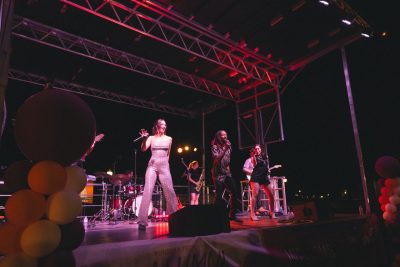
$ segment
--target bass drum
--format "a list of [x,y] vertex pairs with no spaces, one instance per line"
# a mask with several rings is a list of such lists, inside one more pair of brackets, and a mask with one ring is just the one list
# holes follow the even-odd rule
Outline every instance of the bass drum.
[[[135,198],[130,198],[125,201],[124,206],[124,214],[130,215],[131,214],[137,214],[135,215],[139,216],[139,210],[142,199],[142,195],[140,195]],[[150,216],[153,210],[153,205],[151,201],[150,202],[148,213],[148,216]]]

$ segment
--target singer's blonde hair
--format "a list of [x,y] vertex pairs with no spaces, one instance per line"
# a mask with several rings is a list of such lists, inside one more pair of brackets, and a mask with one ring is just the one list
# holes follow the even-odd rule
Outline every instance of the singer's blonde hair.
[[197,164],[199,165],[198,161],[195,160],[191,162],[190,163],[188,167],[189,169],[193,169],[193,167],[196,163]]

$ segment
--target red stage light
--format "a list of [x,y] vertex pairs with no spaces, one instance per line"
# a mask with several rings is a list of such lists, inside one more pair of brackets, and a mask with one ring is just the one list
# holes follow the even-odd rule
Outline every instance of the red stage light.
[[232,71],[228,74],[230,75],[228,76],[232,78],[237,76],[238,74],[238,72],[236,71]]

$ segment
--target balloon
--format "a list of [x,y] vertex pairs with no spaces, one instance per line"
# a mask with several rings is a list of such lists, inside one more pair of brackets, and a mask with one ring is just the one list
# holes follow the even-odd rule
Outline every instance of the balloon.
[[388,178],[384,181],[386,182],[384,183],[386,187],[391,188],[395,187],[396,185],[397,187],[397,181],[394,179]]
[[385,211],[392,213],[395,213],[397,211],[397,207],[394,205],[390,203],[389,203],[385,205]]
[[386,202],[385,204],[381,204],[380,207],[383,212],[387,211],[386,210]]
[[400,196],[400,187],[397,187],[393,189],[393,194],[396,195]]
[[33,222],[38,220],[44,216],[46,207],[46,201],[44,196],[40,194],[27,189],[16,192],[9,197],[5,205],[5,210],[6,218],[12,223],[18,226],[25,226]]
[[63,190],[66,184],[67,176],[66,170],[63,166],[56,162],[52,161],[42,161],[37,163],[33,166],[29,172],[28,177],[28,183],[32,190],[42,194],[49,195],[58,191]]
[[393,195],[389,197],[389,202],[394,205],[396,205],[400,204],[400,197],[397,195]]
[[390,189],[386,187],[382,187],[380,191],[382,196],[387,197],[388,197],[392,194],[391,189]]
[[47,201],[46,206],[46,213],[49,220],[53,221],[59,224],[66,224],[70,223],[81,213],[82,205],[81,199],[78,193],[74,192],[70,190],[65,190],[54,193],[50,196]]
[[393,219],[393,213],[391,213],[387,211],[385,211],[382,216],[384,220],[388,221],[392,221]]
[[0,267],[37,267],[37,260],[34,258],[22,252],[20,252],[20,253],[8,255],[2,260],[0,262]]
[[61,232],[57,224],[48,220],[40,220],[29,225],[23,232],[21,236],[21,247],[24,252],[30,256],[37,258],[42,257],[48,255],[54,251],[60,243],[61,237]]
[[39,266],[42,267],[74,267],[76,266],[76,262],[73,254],[72,251],[60,250],[56,250],[56,251],[47,256],[40,259],[39,260]]
[[17,252],[21,251],[20,242],[20,236],[22,231],[15,226],[16,225],[9,223],[11,222],[7,222],[5,223],[0,225],[0,235],[1,239],[0,244],[0,254],[8,255],[9,254],[13,254]]
[[379,196],[378,201],[380,204],[387,204],[389,200],[390,199],[386,196]]
[[63,249],[72,250],[76,248],[81,244],[84,239],[85,235],[85,230],[84,226],[79,219],[75,219],[72,223],[64,225],[60,225],[61,235],[61,241],[59,247],[59,248]]
[[87,104],[79,97],[71,93],[60,90],[52,89],[44,90],[28,98],[25,102],[19,109],[16,116],[15,131],[15,136],[17,144],[24,155],[29,159],[33,161],[51,160],[56,161],[65,166],[69,166],[70,164],[79,160],[90,147],[94,140],[96,129],[95,117]]
[[4,184],[7,192],[12,193],[16,192],[16,191],[29,188],[27,180],[28,174],[29,171],[32,166],[32,163],[26,160],[21,160],[23,161],[18,161],[13,163],[13,164],[8,167],[4,175]]
[[382,177],[386,177],[393,178],[399,176],[400,176],[400,163],[396,158],[389,156],[382,156],[376,161],[375,165],[375,169],[378,174]]
[[65,189],[69,189],[78,193],[79,193],[83,190],[86,185],[87,181],[85,170],[77,166],[73,166],[69,167],[66,167],[67,176],[67,180],[66,184]]

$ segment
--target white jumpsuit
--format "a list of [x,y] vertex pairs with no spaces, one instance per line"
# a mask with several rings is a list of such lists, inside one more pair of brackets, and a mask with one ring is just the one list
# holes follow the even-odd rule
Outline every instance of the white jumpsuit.
[[173,187],[172,179],[168,162],[169,156],[168,157],[169,146],[151,146],[151,151],[152,155],[149,161],[145,176],[145,185],[143,193],[143,196],[139,210],[139,219],[138,223],[147,227],[149,206],[152,199],[152,195],[156,180],[158,175],[166,200],[167,208],[167,213],[170,214],[177,210],[177,199]]

